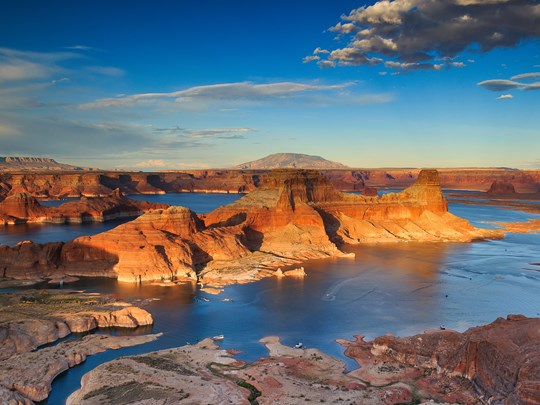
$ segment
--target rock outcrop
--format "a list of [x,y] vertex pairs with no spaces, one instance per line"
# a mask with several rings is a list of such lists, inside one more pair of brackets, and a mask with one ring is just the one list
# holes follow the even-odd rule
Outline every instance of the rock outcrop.
[[516,191],[514,186],[511,182],[503,181],[494,181],[487,192],[487,194],[494,195],[501,195],[516,194]]
[[449,377],[462,377],[471,381],[483,400],[490,403],[523,404],[539,404],[540,397],[540,319],[510,314],[506,319],[500,318],[488,325],[472,328],[463,333],[445,330],[431,332],[406,338],[399,338],[391,336],[381,336],[370,342],[364,342],[360,336],[355,343],[341,342],[348,347],[346,354],[358,361],[361,367],[356,373],[361,379],[365,370],[369,370],[375,364],[397,363]]
[[46,399],[51,389],[51,382],[58,375],[67,369],[83,362],[87,356],[108,350],[140,344],[156,339],[159,335],[150,335],[130,337],[122,336],[92,335],[79,339],[71,339],[49,347],[42,347],[74,333],[88,332],[98,327],[115,327],[134,328],[153,324],[153,318],[147,311],[124,302],[117,302],[112,297],[54,290],[46,291],[27,290],[22,293],[13,294],[5,293],[0,297],[0,375],[0,402],[8,404],[14,403],[27,404]]
[[8,156],[6,157],[0,157],[0,171],[38,171],[43,170],[52,171],[71,171],[96,170],[88,167],[83,167],[60,163],[53,159],[42,157],[20,157]]
[[[218,170],[204,170],[176,171],[154,173],[106,171],[87,171],[75,172],[71,171],[25,172],[0,172],[0,201],[9,194],[24,192],[39,198],[54,199],[58,198],[88,196],[105,196],[117,188],[126,194],[156,194],[174,192],[245,193],[253,190],[264,184],[270,174],[269,170],[234,169]],[[486,191],[494,181],[502,181],[511,182],[519,193],[536,193],[540,188],[540,170],[490,169],[439,169],[441,186],[446,189]],[[421,169],[344,169],[319,169],[330,181],[335,188],[344,191],[361,191],[366,187],[373,187],[379,189],[409,187],[417,178]]]
[[0,225],[5,225],[23,223],[68,223],[101,222],[118,218],[135,217],[151,209],[166,208],[166,205],[134,200],[127,198],[117,189],[106,196],[90,198],[82,196],[80,200],[68,202],[56,207],[47,207],[40,205],[36,198],[26,193],[14,193],[5,198],[0,204]]
[[252,281],[273,275],[275,269],[307,260],[335,256],[345,256],[338,248],[341,243],[417,241],[470,241],[478,239],[502,237],[502,232],[475,228],[466,221],[450,214],[439,185],[437,172],[433,170],[422,171],[417,182],[401,193],[370,197],[342,193],[334,188],[328,180],[317,171],[303,170],[277,170],[261,186],[241,199],[200,217],[186,208],[178,207],[150,211],[136,219],[104,233],[79,238],[67,243],[39,245],[23,243],[11,248],[1,247],[0,264],[5,276],[16,278],[75,276],[104,276],[132,282],[160,279],[198,279],[205,283],[223,284]]
[[267,337],[261,340],[269,352],[268,356],[249,364],[233,358],[231,351],[220,350],[209,338],[199,344],[122,358],[103,364],[86,374],[81,380],[81,389],[70,396],[68,404],[103,405],[129,401],[130,397],[147,398],[150,403],[177,402],[187,398],[194,403],[224,403],[230,401],[238,404],[261,403],[355,403],[379,405],[425,403],[474,405],[482,403],[538,405],[539,393],[538,376],[540,371],[539,338],[540,318],[510,317],[506,320],[500,319],[491,324],[460,333],[449,331],[428,332],[408,338],[380,337],[371,342],[364,342],[361,337],[354,342],[340,341],[346,348],[346,354],[359,362],[360,368],[346,373],[344,363],[315,349],[289,347],[281,344],[278,337]]

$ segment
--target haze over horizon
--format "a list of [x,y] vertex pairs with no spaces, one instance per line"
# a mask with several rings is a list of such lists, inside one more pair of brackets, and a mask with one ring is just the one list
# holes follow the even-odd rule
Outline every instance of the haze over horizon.
[[104,168],[155,170],[233,166],[279,152],[294,152],[320,156],[353,167],[497,167],[540,168],[540,141],[538,119],[540,88],[540,6],[536,0],[478,0],[310,1],[255,3],[245,0],[191,2],[137,1],[127,6],[100,0],[87,3],[61,1],[45,2],[24,0],[4,6],[0,37],[0,143],[2,155],[51,157],[63,163]]

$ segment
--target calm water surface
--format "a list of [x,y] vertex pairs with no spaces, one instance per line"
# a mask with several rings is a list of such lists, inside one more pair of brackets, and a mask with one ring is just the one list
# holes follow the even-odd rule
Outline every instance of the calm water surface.
[[[538,317],[540,310],[540,267],[531,263],[540,263],[540,235],[509,234],[504,240],[462,244],[428,244],[414,243],[352,247],[346,250],[356,252],[356,259],[331,259],[307,262],[305,266],[308,276],[304,279],[266,279],[256,283],[227,287],[222,295],[214,296],[203,293],[190,284],[174,287],[125,284],[110,280],[83,280],[68,287],[115,294],[121,299],[158,298],[147,307],[156,320],[153,328],[136,331],[111,331],[115,333],[165,333],[156,341],[144,345],[104,353],[89,357],[82,365],[72,369],[55,380],[52,393],[46,404],[61,404],[80,384],[81,377],[99,364],[117,357],[173,347],[218,334],[226,335],[221,347],[241,349],[245,352],[238,357],[252,361],[267,353],[257,341],[267,335],[279,335],[285,344],[292,345],[300,341],[310,347],[316,347],[327,353],[342,358],[351,369],[355,365],[343,356],[343,349],[334,342],[336,338],[352,339],[353,335],[361,334],[371,338],[386,333],[409,335],[440,326],[462,330],[515,312]],[[450,203],[451,211],[482,226],[488,221],[522,221],[535,215],[499,208]],[[223,303],[224,297],[233,301]],[[97,333],[111,332],[103,329]]]
[[[104,232],[132,219],[121,219],[112,221],[80,224],[24,224],[0,227],[0,245],[13,245],[21,241],[28,240],[38,243],[44,243],[54,241],[68,241],[81,236],[93,235],[99,233]],[[142,195],[130,196],[130,198],[166,204],[185,206],[198,213],[207,213],[222,205],[228,204],[243,196],[240,194],[216,194],[194,193],[172,193],[163,195]],[[76,200],[76,197],[64,200],[41,201],[40,204],[48,206],[58,206],[64,202]]]

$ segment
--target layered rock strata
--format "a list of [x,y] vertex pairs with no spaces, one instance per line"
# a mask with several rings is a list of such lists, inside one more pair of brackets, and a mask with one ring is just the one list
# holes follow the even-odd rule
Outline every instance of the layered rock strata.
[[432,170],[423,171],[414,185],[398,194],[388,194],[381,197],[368,197],[343,193],[335,189],[328,180],[317,171],[280,170],[274,172],[262,186],[239,200],[205,215],[198,216],[187,208],[177,207],[151,211],[130,222],[98,235],[82,237],[67,243],[40,244],[22,243],[11,248],[0,246],[0,265],[5,277],[20,278],[53,277],[64,274],[75,276],[105,276],[133,282],[158,279],[183,278],[218,284],[253,281],[274,274],[274,269],[311,259],[345,255],[337,247],[343,243],[360,243],[414,241],[472,241],[477,239],[502,237],[502,232],[475,228],[466,221],[450,214],[439,185],[437,172]]
[[107,350],[130,346],[147,342],[156,339],[157,335],[126,337],[115,337],[104,335],[92,335],[79,339],[70,339],[50,347],[42,347],[74,333],[88,332],[98,327],[115,327],[134,328],[153,324],[152,316],[145,310],[122,302],[118,302],[107,296],[70,292],[25,290],[23,294],[1,294],[0,323],[0,399],[1,403],[17,403],[28,404],[46,399],[51,389],[51,384],[54,378],[67,369],[83,362],[87,356]]
[[[214,170],[175,171],[155,173],[104,171],[60,172],[0,172],[0,200],[10,194],[24,192],[36,197],[54,199],[58,198],[88,196],[103,196],[109,194],[118,187],[125,194],[156,194],[174,192],[197,192],[244,193],[254,190],[264,183],[271,174],[270,170]],[[540,170],[490,169],[459,169],[439,169],[441,186],[446,189],[453,189],[487,191],[494,181],[511,182],[518,193],[537,193],[540,189]],[[406,169],[361,169],[338,169],[321,171],[337,189],[345,191],[362,191],[365,187],[384,188],[404,188],[410,186],[417,178],[421,170],[416,168]]]
[[84,197],[76,201],[67,202],[56,207],[48,207],[40,205],[36,198],[26,193],[16,193],[12,194],[0,202],[0,225],[7,225],[23,223],[68,223],[101,222],[114,219],[138,216],[151,209],[163,208],[167,205],[134,200],[127,198],[117,189],[106,196],[90,198]]
[[85,375],[81,382],[82,387],[68,399],[68,404],[112,404],[119,400],[129,402],[130,396],[147,399],[148,403],[179,402],[184,399],[196,403],[224,403],[230,401],[239,404],[259,403],[264,404],[282,403],[293,404],[311,402],[370,404],[375,405],[405,403],[455,403],[472,405],[481,403],[538,404],[539,393],[538,374],[540,370],[539,343],[540,319],[511,316],[506,320],[500,319],[491,324],[460,333],[451,331],[428,332],[408,338],[380,337],[371,342],[364,342],[361,337],[354,342],[340,341],[346,348],[346,354],[356,360],[361,367],[346,374],[344,363],[317,350],[306,348],[296,349],[282,345],[277,337],[269,337],[261,340],[270,352],[268,356],[249,364],[236,360],[231,353],[220,349],[208,339],[194,346],[187,346],[118,359],[100,366]]

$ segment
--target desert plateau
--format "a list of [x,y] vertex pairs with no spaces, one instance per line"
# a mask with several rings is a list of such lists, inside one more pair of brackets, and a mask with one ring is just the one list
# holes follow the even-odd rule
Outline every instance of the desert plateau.
[[537,0],[301,0],[248,1],[238,0],[92,2],[22,0],[3,3],[0,41],[0,405],[288,405],[311,404],[374,405],[540,405],[540,98],[540,5]]

